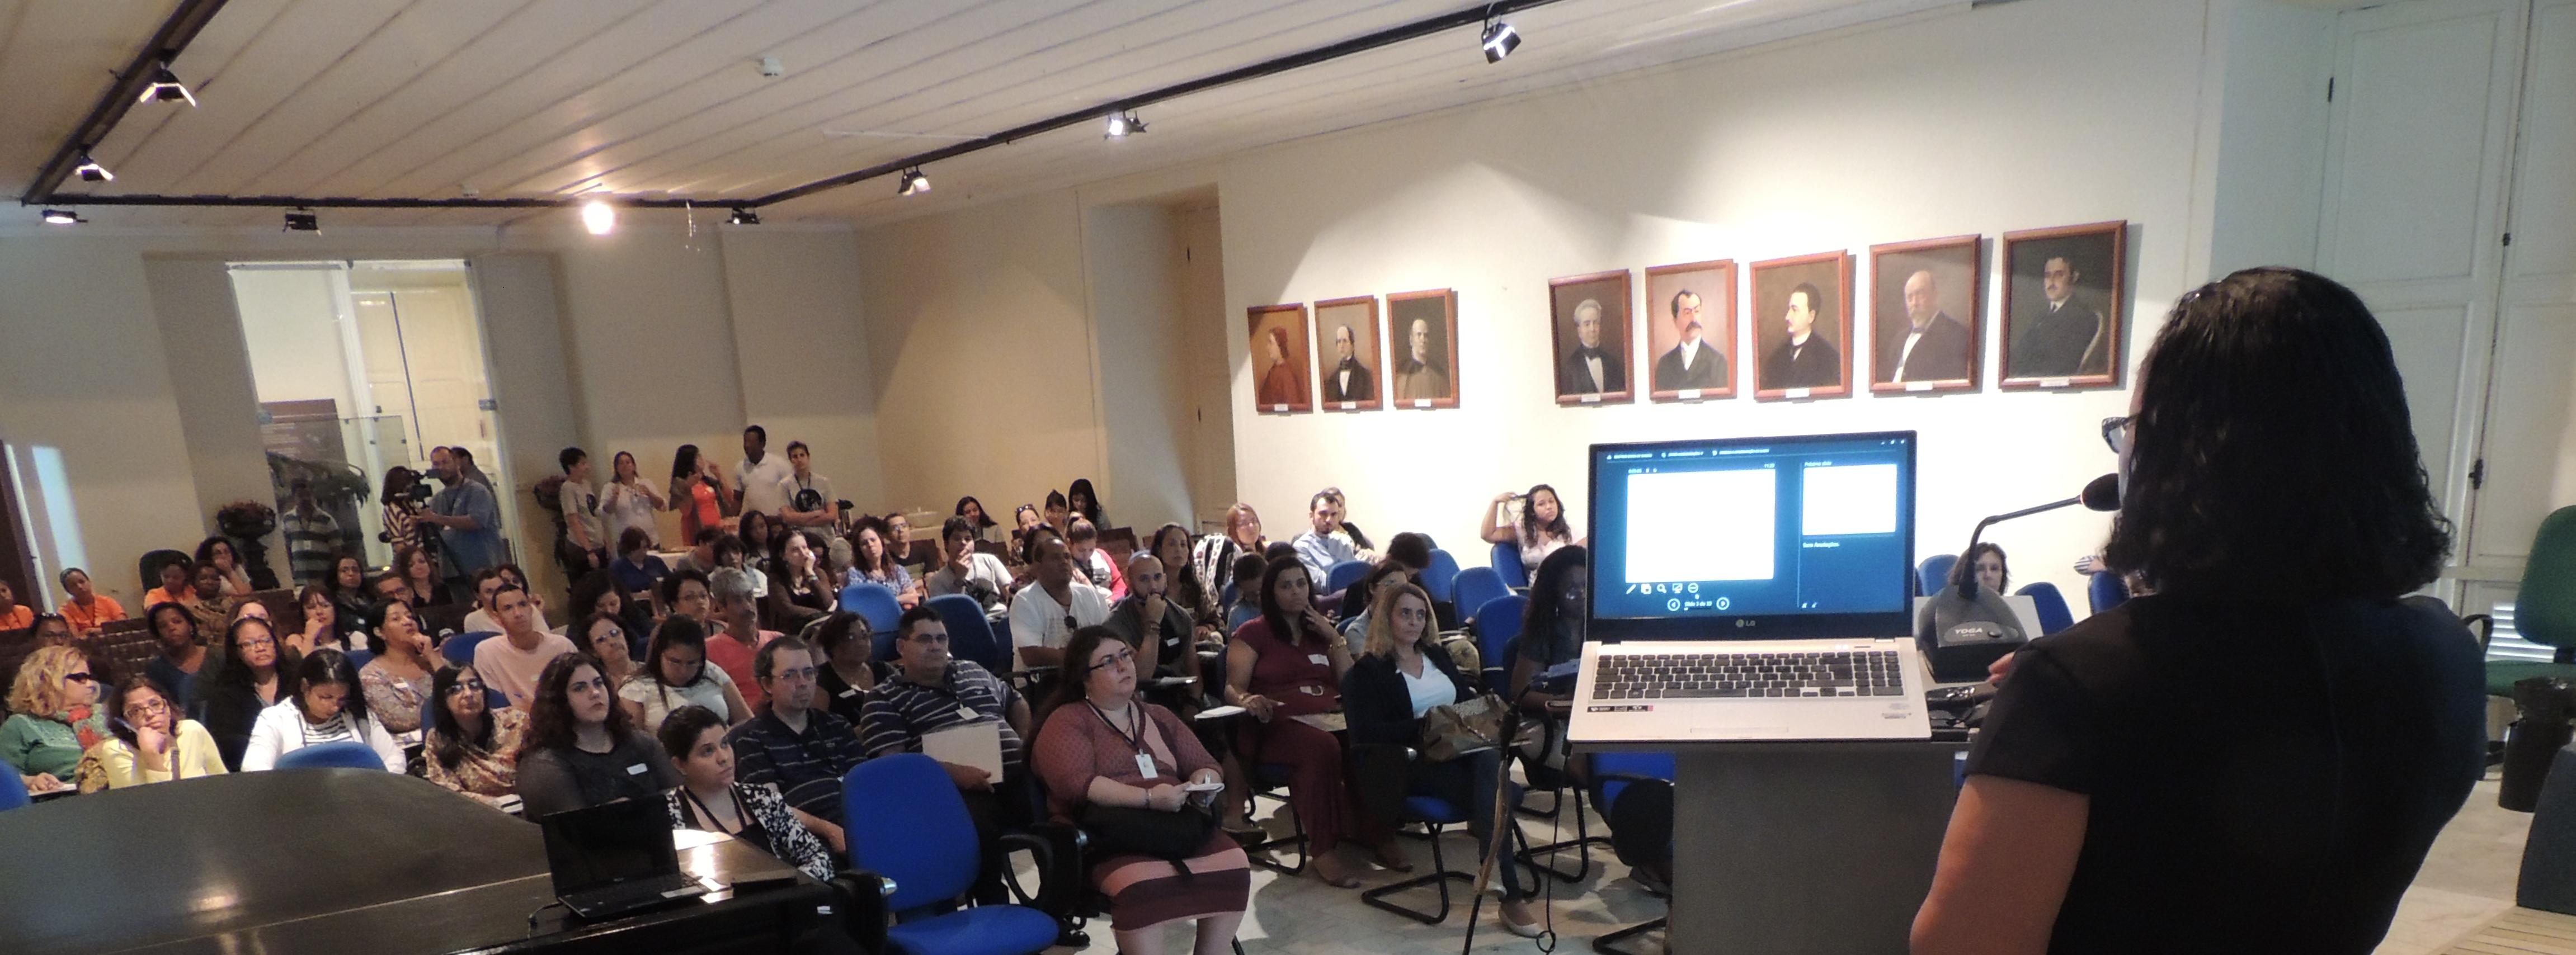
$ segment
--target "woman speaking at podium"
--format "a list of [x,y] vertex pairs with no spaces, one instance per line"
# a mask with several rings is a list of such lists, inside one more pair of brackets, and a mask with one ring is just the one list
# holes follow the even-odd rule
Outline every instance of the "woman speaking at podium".
[[2429,493],[2391,348],[2378,323],[2352,291],[2310,272],[2270,267],[2238,272],[2181,297],[2143,362],[2129,417],[2105,421],[2104,434],[2120,457],[2124,498],[2103,558],[2155,591],[2032,644],[2002,665],[2000,691],[1972,751],[1932,888],[1913,925],[1914,953],[2072,953],[2263,951],[2370,953],[2437,834],[2463,803],[2482,770],[2484,689],[2478,650],[2458,621],[2438,605],[2399,598],[2435,578],[2449,546],[2449,529]]

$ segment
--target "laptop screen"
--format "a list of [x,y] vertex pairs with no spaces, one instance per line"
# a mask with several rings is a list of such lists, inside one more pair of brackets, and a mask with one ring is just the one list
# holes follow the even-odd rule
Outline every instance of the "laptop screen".
[[628,799],[557,813],[541,819],[554,891],[560,897],[629,881],[678,873],[677,853],[666,808],[661,801]]
[[1897,636],[1908,632],[1914,509],[1915,433],[1883,433],[1743,438],[1592,446],[1591,451],[1590,638],[1599,640]]

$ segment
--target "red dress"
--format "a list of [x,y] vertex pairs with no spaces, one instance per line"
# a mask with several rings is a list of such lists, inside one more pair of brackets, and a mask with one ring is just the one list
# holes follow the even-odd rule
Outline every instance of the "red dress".
[[1266,619],[1254,618],[1237,629],[1232,639],[1251,647],[1257,655],[1246,691],[1272,699],[1277,705],[1270,721],[1245,720],[1238,746],[1243,759],[1260,776],[1266,766],[1285,766],[1289,774],[1289,801],[1311,841],[1310,852],[1319,854],[1331,851],[1344,839],[1360,836],[1344,765],[1342,742],[1338,735],[1291,717],[1340,712],[1339,678],[1334,674],[1327,648],[1313,639],[1292,645],[1273,636]]
[[[1190,776],[1218,765],[1182,720],[1168,709],[1137,700],[1130,711],[1144,714],[1141,743],[1154,758],[1156,775],[1150,779],[1141,774],[1134,755],[1139,742],[1129,737],[1127,728],[1108,722],[1087,703],[1064,705],[1049,716],[1037,737],[1031,762],[1047,789],[1050,814],[1058,821],[1078,825],[1092,779],[1102,777],[1139,788],[1186,781]],[[1196,855],[1184,861],[1190,871],[1185,876],[1167,860],[1131,855],[1100,859],[1091,868],[1092,883],[1110,898],[1113,928],[1128,932],[1176,920],[1244,911],[1248,903],[1249,863],[1242,849],[1222,832],[1214,832]]]

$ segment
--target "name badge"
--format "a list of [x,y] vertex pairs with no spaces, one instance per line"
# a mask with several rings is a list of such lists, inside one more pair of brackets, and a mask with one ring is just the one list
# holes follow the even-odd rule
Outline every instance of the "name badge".
[[649,768],[644,764],[639,763],[631,765],[627,768],[627,772],[631,775],[639,776],[647,773]]
[[1329,659],[1327,655],[1323,654],[1309,654],[1310,663],[1318,665],[1325,665],[1329,664]]
[[1154,758],[1150,753],[1139,752],[1135,757],[1137,766],[1140,773],[1145,779],[1151,779],[1157,776],[1158,772]]
[[836,695],[842,698],[854,698],[861,695],[859,690],[854,687],[849,687],[841,691]]
[[1300,693],[1305,695],[1320,696],[1324,693],[1321,688],[1310,685],[1303,685],[1298,688]]

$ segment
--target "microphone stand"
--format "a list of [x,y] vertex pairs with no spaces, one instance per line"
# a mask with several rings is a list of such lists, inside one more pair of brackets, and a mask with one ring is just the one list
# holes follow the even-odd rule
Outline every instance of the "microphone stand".
[[[2083,498],[2079,496],[1986,517],[1974,526],[1969,546],[1961,552],[1963,559],[1970,559],[1981,539],[1983,531],[1993,524],[2084,503]],[[1959,596],[1963,599],[1974,599],[1974,574],[1966,576],[1966,582],[1958,586]]]

